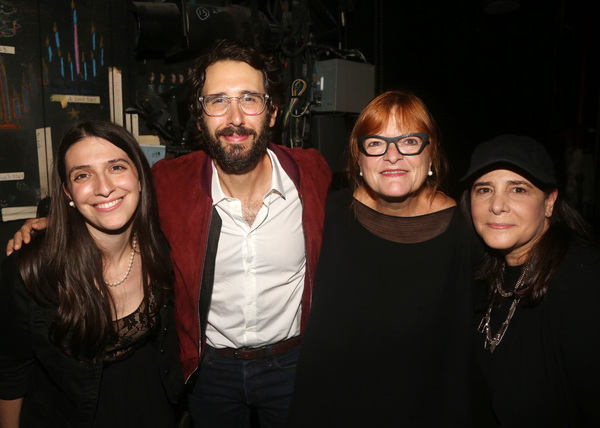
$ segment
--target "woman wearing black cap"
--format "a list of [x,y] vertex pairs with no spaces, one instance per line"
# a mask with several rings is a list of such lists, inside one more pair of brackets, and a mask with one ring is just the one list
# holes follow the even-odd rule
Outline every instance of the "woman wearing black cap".
[[600,253],[594,246],[586,222],[559,196],[551,158],[541,144],[528,137],[505,135],[479,145],[473,153],[469,170],[464,178],[470,185],[464,196],[465,207],[469,207],[475,229],[486,245],[487,253],[477,277],[489,284],[489,300],[479,327],[482,336],[479,358],[483,368],[493,404],[493,411],[501,427],[567,427],[600,426],[600,342],[597,337],[600,326]]

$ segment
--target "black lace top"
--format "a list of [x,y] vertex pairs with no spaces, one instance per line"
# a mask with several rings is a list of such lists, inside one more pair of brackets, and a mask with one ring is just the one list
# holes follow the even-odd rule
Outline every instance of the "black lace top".
[[158,309],[154,292],[150,289],[148,300],[148,310],[146,310],[146,304],[144,299],[136,310],[130,314],[120,319],[114,321],[115,330],[117,331],[117,335],[109,342],[104,359],[105,362],[113,362],[125,358],[134,350],[147,341],[157,324],[157,315]]

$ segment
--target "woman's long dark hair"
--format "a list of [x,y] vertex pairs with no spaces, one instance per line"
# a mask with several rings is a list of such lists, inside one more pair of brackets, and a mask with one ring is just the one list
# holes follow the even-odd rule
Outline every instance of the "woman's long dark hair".
[[62,188],[68,184],[68,174],[65,163],[65,156],[70,147],[88,137],[104,139],[124,151],[135,166],[141,186],[139,204],[131,220],[132,230],[137,236],[139,253],[141,257],[144,298],[144,307],[148,310],[149,287],[153,286],[158,308],[169,298],[173,282],[167,244],[159,225],[157,202],[151,170],[143,153],[133,136],[122,127],[109,122],[99,121],[87,121],[76,125],[65,134],[59,146],[52,179],[50,211],[47,229],[42,233],[37,232],[33,243],[23,247],[19,255],[21,275],[29,291],[39,301],[58,307],[51,330],[52,341],[66,352],[80,358],[95,359],[102,356],[108,339],[116,333],[113,324],[114,303],[109,290],[104,281],[102,255],[86,226],[85,219],[76,208],[69,207],[69,200]]
[[[571,242],[578,239],[589,245],[595,244],[594,236],[589,225],[576,209],[563,199],[559,194],[554,204],[553,213],[549,220],[549,227],[532,249],[527,264],[528,268],[521,287],[514,291],[514,295],[521,298],[522,303],[529,306],[533,306],[541,302],[546,294],[552,277],[558,268],[564,257]],[[502,281],[505,262],[504,256],[500,252],[486,246],[486,250],[481,264],[475,274],[475,279],[482,280],[494,287],[494,285]],[[471,193],[469,189],[464,191],[461,200],[461,208],[465,217],[472,221],[470,206],[471,200]],[[544,190],[546,197],[555,189],[551,188]]]

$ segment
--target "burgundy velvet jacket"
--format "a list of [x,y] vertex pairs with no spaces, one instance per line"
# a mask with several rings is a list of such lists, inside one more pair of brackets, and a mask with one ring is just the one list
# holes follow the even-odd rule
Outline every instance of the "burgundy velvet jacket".
[[[205,264],[214,262],[216,250],[208,250],[213,208],[211,193],[212,166],[210,157],[202,150],[173,159],[158,161],[152,168],[157,191],[161,226],[171,247],[171,255],[175,277],[175,308],[176,324],[180,342],[180,358],[186,380],[198,368],[205,341],[201,336],[202,331],[199,313],[199,299]],[[270,143],[268,148],[274,152],[283,168],[296,185],[303,207],[303,224],[305,236],[307,264],[302,302],[301,328],[304,328],[311,304],[314,279],[321,244],[326,196],[331,179],[331,173],[323,157],[315,149],[287,148]],[[220,222],[212,222],[212,234],[219,233]]]

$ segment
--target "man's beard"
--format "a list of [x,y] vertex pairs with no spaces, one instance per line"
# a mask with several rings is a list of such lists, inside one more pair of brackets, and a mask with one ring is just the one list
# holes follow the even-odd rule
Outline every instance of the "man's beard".
[[[219,167],[226,173],[233,174],[241,174],[253,169],[259,162],[267,152],[266,149],[269,141],[269,128],[268,123],[266,119],[259,133],[254,130],[246,128],[243,126],[230,126],[216,132],[214,136],[209,133],[204,118],[200,118],[202,146],[216,162]],[[224,136],[235,135],[252,135],[253,137],[250,148],[246,151],[246,144],[233,144],[226,147],[221,144],[219,137]]]

